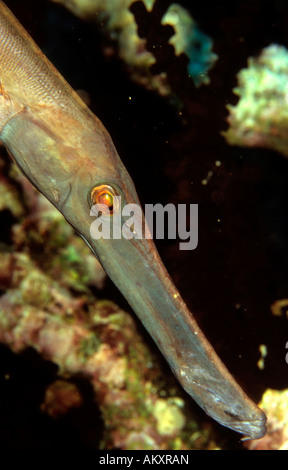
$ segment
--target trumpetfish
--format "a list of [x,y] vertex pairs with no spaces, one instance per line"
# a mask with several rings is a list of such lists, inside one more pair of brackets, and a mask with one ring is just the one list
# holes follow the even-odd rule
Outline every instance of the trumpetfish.
[[93,239],[90,230],[91,221],[90,210],[96,204],[102,204],[101,220],[104,225],[111,224],[113,218],[121,209],[121,204],[116,203],[120,197],[125,204],[140,204],[133,182],[122,162],[106,129],[45,56],[4,3],[0,0],[0,138],[14,161],[30,181],[63,215],[85,241],[146,328],[169,364],[180,384],[207,414],[221,424],[250,438],[261,438],[265,433],[266,416],[244,392],[221,361],[205,337],[172,281],[162,262],[152,239],[135,237],[105,238]]

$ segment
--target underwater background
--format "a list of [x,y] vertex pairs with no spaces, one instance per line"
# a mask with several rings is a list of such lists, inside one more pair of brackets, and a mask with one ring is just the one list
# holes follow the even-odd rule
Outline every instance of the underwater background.
[[[164,359],[124,299],[103,272],[89,251],[62,218],[15,170],[5,150],[1,146],[0,206],[0,449],[228,449],[287,448],[288,372],[288,247],[288,171],[286,126],[288,99],[288,58],[288,5],[284,0],[238,1],[232,3],[178,1],[176,10],[183,29],[176,42],[171,41],[175,31],[175,2],[163,0],[141,2],[113,1],[67,2],[75,14],[65,8],[65,2],[6,0],[7,5],[70,84],[81,93],[108,130],[123,162],[132,177],[142,204],[199,204],[199,243],[194,251],[179,251],[179,240],[156,240],[157,247],[167,269],[203,331],[227,367],[250,397],[258,403],[262,400],[269,419],[268,435],[261,441],[240,443],[239,436],[209,419],[178,385]],[[135,24],[132,36],[126,35],[126,22]],[[174,16],[161,21],[172,4]],[[239,71],[248,68],[251,72],[240,76]]]

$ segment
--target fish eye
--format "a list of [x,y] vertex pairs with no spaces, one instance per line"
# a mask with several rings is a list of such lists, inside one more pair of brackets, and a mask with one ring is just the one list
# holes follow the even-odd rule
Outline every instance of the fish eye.
[[121,207],[121,193],[119,189],[112,185],[103,183],[95,186],[91,189],[88,198],[91,206],[97,205],[101,205],[101,215],[112,215],[117,213]]

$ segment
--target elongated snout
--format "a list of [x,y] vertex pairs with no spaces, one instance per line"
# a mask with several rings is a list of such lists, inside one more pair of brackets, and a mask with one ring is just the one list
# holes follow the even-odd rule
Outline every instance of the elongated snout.
[[109,276],[120,290],[154,340],[156,344],[168,362],[173,372],[184,389],[205,411],[209,415],[223,425],[252,438],[258,438],[264,436],[266,418],[263,412],[250,400],[232,377],[202,333],[191,313],[187,308],[166,270],[151,239],[126,239],[123,235],[120,239],[109,239],[87,240]]

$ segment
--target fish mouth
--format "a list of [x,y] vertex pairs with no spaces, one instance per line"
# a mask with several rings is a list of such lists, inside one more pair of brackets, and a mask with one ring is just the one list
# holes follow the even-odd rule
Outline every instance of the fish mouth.
[[[250,423],[249,428],[249,433],[248,435],[243,437],[242,440],[259,439],[263,438],[265,435],[267,430],[265,422],[264,423],[260,421],[255,423]],[[251,429],[252,427],[252,431],[251,433]]]
[[163,264],[152,240],[142,239],[103,239],[95,240],[86,236],[86,241],[99,260],[108,275],[126,299],[164,356],[181,385],[206,413],[221,424],[252,439],[257,439],[263,436],[266,430],[265,425],[266,418],[264,414],[245,394],[218,357],[198,326],[192,314],[187,308],[177,289],[173,283]]
[[[210,389],[210,395],[203,407],[204,411],[212,418],[220,424],[243,435],[241,440],[256,439],[262,438],[266,433],[266,424],[267,418],[265,414],[245,393],[237,383],[239,395],[233,394],[232,396],[227,386],[227,393],[225,398],[225,391],[220,397],[220,390],[218,385],[214,385],[214,390]],[[217,389],[217,396],[215,393]]]
[[242,441],[253,439],[261,439],[265,435],[267,430],[266,427],[266,417],[263,412],[263,417],[251,421],[247,420],[248,421],[235,422],[229,423],[229,427],[242,434],[243,434]]

